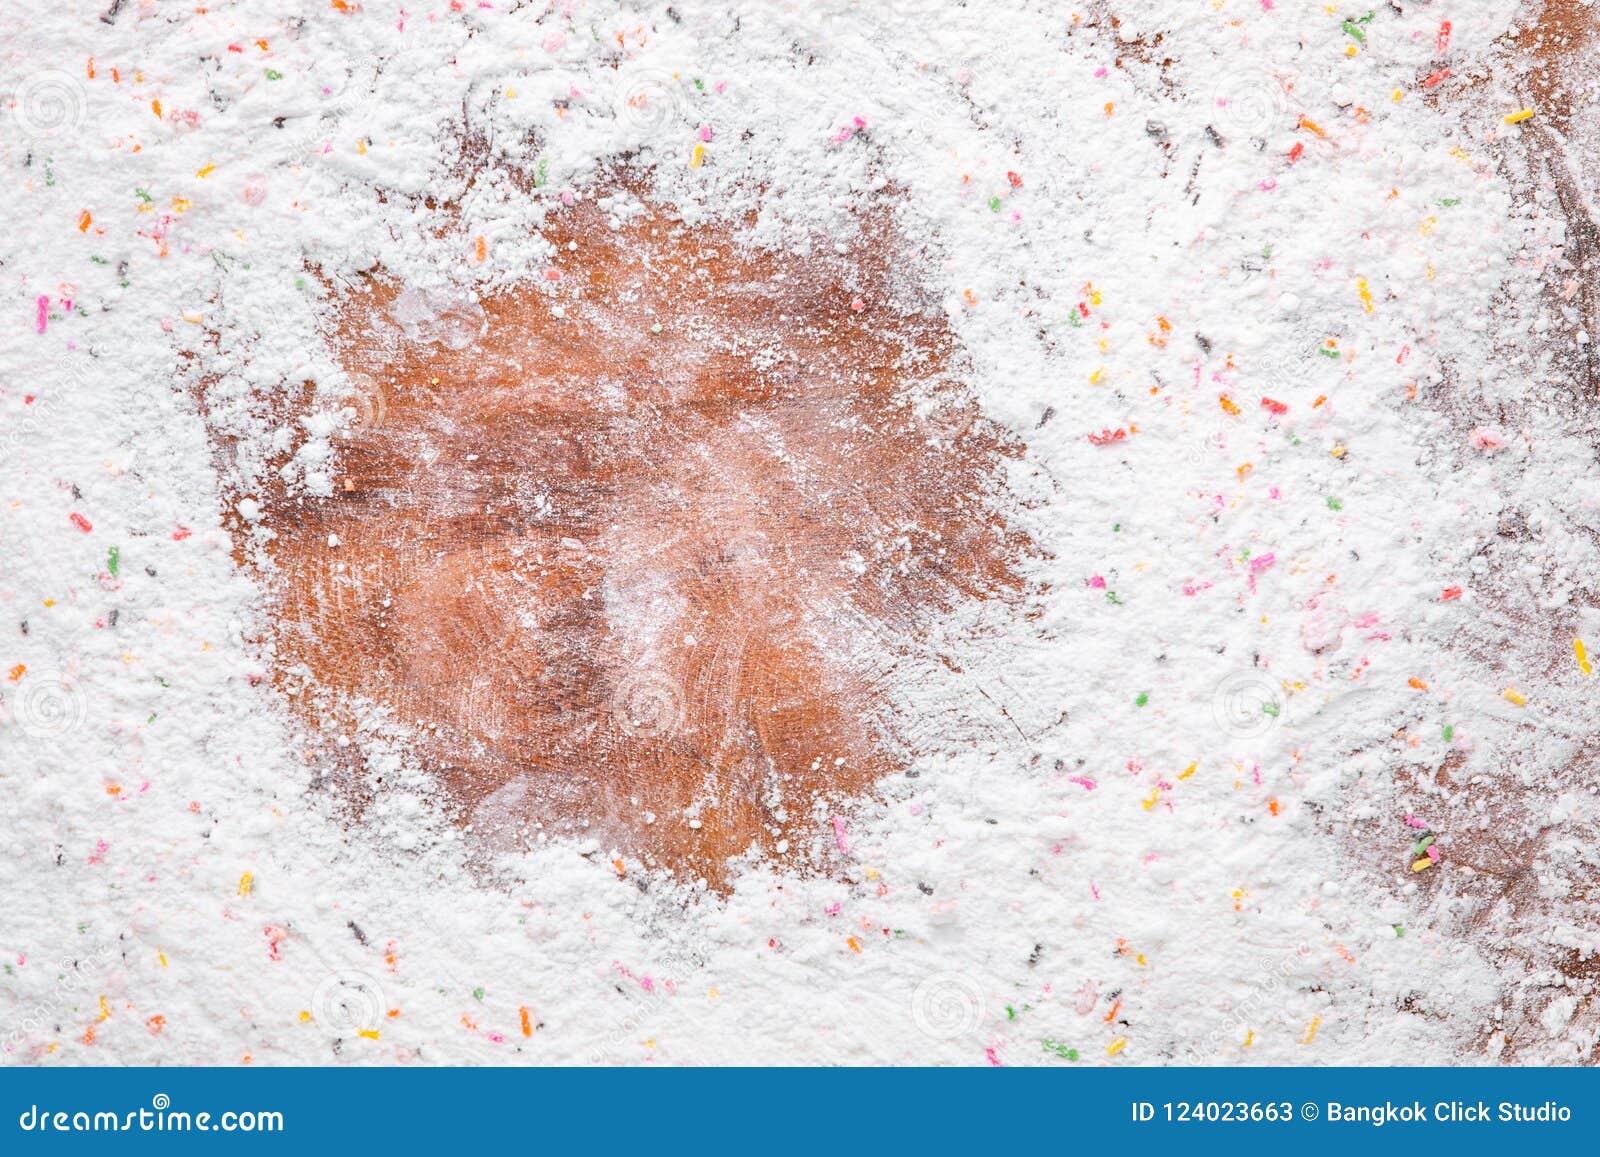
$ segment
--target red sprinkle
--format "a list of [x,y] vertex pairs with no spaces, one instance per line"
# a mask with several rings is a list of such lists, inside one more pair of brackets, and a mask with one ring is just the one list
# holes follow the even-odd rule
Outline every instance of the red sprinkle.
[[1127,437],[1127,431],[1121,427],[1114,430],[1106,429],[1098,434],[1089,433],[1088,438],[1093,445],[1104,445],[1123,440]]
[[186,527],[180,527],[173,532],[171,537],[173,541],[181,541],[191,536],[193,531]]
[[1008,181],[1013,188],[1018,188],[1022,186],[1022,179],[1019,174],[1013,171],[1008,171],[1006,174]]
[[1285,404],[1264,396],[1261,400],[1261,405],[1275,415],[1287,414],[1289,407]]
[[1424,87],[1427,89],[1432,89],[1436,87],[1451,75],[1449,68],[1441,68],[1433,73],[1424,80]]
[[1437,51],[1441,56],[1448,51],[1452,28],[1451,21],[1444,21],[1440,25],[1437,36]]
[[76,512],[72,512],[69,517],[72,524],[85,533],[92,531],[92,524],[83,516]]
[[1296,162],[1304,153],[1304,142],[1296,142],[1287,155],[1290,163]]
[[1457,586],[1454,586],[1444,589],[1441,595],[1441,601],[1450,601],[1460,598],[1463,592],[1461,587]]

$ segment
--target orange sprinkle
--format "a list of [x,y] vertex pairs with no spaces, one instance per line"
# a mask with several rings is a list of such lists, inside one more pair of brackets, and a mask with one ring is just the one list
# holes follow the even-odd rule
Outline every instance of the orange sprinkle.
[[963,297],[969,305],[973,305],[977,304],[977,298],[974,292],[970,287],[963,291]]
[[1327,401],[1327,395],[1319,395],[1315,401],[1311,404],[1313,409],[1318,408]]
[[162,115],[162,110],[160,101],[157,99],[152,101],[151,105],[154,115],[159,119]]
[[96,75],[94,61],[94,59],[91,55],[87,60],[87,77],[90,79],[94,79]]
[[91,214],[86,209],[80,212],[77,224],[80,232],[86,232],[92,222]]
[[480,263],[486,260],[487,250],[485,238],[480,234],[476,239],[475,249],[476,259]]
[[1281,803],[1276,799],[1270,799],[1268,803],[1270,813],[1274,816],[1280,815],[1281,811]]
[[26,665],[20,663],[11,668],[8,674],[9,680],[14,683],[18,682],[26,670]]
[[1114,112],[1114,102],[1107,102],[1104,106],[1104,112],[1107,117],[1111,116]]
[[86,1029],[81,1039],[83,1044],[92,1046],[95,1042],[96,1036],[96,1030],[94,1026],[90,1025]]
[[1231,415],[1238,416],[1241,412],[1240,407],[1225,395],[1219,395],[1219,402],[1223,410]]
[[531,1037],[532,1033],[532,1025],[529,1011],[526,1006],[519,1007],[520,1023],[521,1034],[525,1037]]
[[1117,999],[1110,1010],[1103,1019],[1105,1023],[1111,1023],[1115,1018],[1120,1009],[1120,999]]
[[1428,688],[1428,684],[1421,680],[1413,677],[1408,680],[1409,685],[1416,690],[1426,691]]
[[164,1016],[160,1015],[154,1015],[146,1020],[145,1025],[149,1032],[153,1035],[158,1035],[166,1025],[166,1020]]
[[1303,116],[1301,116],[1298,123],[1300,127],[1305,129],[1320,139],[1326,139],[1326,134],[1323,129],[1314,122]]
[[847,944],[853,953],[861,953],[861,945],[857,938],[853,936],[847,939]]

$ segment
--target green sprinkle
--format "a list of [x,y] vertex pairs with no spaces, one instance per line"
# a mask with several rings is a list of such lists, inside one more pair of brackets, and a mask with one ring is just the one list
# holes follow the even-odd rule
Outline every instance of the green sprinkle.
[[267,69],[265,74],[268,79],[274,81],[282,79],[282,73],[272,69]]
[[1393,927],[1397,938],[1403,938],[1405,934],[1405,930],[1403,924],[1395,924]]
[[1331,510],[1337,511],[1342,510],[1342,504],[1339,499],[1333,496],[1328,496],[1326,500],[1327,507]]
[[991,196],[988,203],[992,212],[999,212],[1001,207],[1001,202],[999,196]]
[[157,675],[159,676],[155,676],[156,680],[164,690],[170,688],[170,684],[164,677]]
[[1075,310],[1069,313],[1069,320],[1074,328],[1081,328],[1081,322],[1078,314]]
[[153,203],[153,198],[147,191],[141,188],[136,188],[135,193],[144,203],[148,204]]
[[1411,853],[1411,857],[1415,858],[1427,850],[1435,841],[1435,837],[1432,833],[1418,841],[1414,846]]
[[90,261],[95,264],[104,265],[109,264],[106,258],[91,255]]
[[1332,348],[1325,346],[1320,346],[1318,352],[1324,356],[1337,360],[1340,356],[1339,352],[1336,348]]
[[1135,702],[1137,706],[1142,707],[1148,703],[1149,697],[1148,692],[1141,692],[1136,698]]
[[1080,1058],[1078,1050],[1055,1041],[1047,1039],[1041,1042],[1045,1050],[1070,1061],[1076,1061]]
[[475,988],[472,993],[474,999],[480,1002],[482,1002],[485,996],[486,990],[481,986]]
[[1453,734],[1454,730],[1453,725],[1448,724],[1443,727],[1443,738],[1445,742],[1451,742],[1453,739]]
[[107,568],[110,575],[114,578],[118,576],[120,564],[120,552],[118,546],[111,546],[108,551]]
[[1262,703],[1262,710],[1264,714],[1276,718],[1280,715],[1280,706],[1275,702]]
[[295,281],[295,288],[303,290],[305,286],[305,282],[303,278],[297,277]]
[[695,78],[693,82],[698,91],[705,92],[705,85],[703,80],[699,78]]
[[1008,1019],[1014,1021],[1016,1018],[1016,1011],[1012,1005],[1008,1004],[1004,1006]]
[[536,188],[543,187],[548,184],[548,158],[541,158],[539,162],[537,171],[534,183]]
[[1114,524],[1112,528],[1113,532],[1120,532],[1122,524],[1118,523]]
[[658,323],[653,323],[650,328],[650,332],[653,334],[660,334],[663,327]]
[[1113,591],[1107,591],[1106,597],[1108,601],[1116,605],[1124,605],[1123,600]]
[[1264,259],[1271,259],[1274,247],[1269,243],[1262,248],[1262,255]]
[[1442,207],[1453,207],[1459,205],[1462,201],[1458,198],[1446,198],[1440,200],[1439,203]]
[[1356,23],[1350,20],[1346,20],[1341,23],[1341,28],[1358,42],[1364,44],[1366,39],[1365,35],[1356,24]]
[[157,717],[157,713],[151,713],[147,719],[147,724],[153,724]]

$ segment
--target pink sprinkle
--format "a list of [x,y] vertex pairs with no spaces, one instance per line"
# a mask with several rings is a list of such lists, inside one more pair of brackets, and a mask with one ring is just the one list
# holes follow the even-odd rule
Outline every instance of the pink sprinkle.
[[837,902],[825,906],[824,911],[826,915],[833,916],[840,914],[841,910],[841,904]]
[[1429,825],[1415,816],[1408,813],[1405,818],[1405,823],[1409,826],[1416,829],[1423,830],[1427,829]]
[[1088,581],[1088,586],[1095,589],[1104,589],[1106,586],[1105,578],[1098,574],[1091,577]]
[[110,845],[103,839],[97,839],[94,850],[88,857],[87,862],[92,865],[102,863],[109,849]]
[[1469,439],[1472,446],[1478,450],[1492,451],[1502,448],[1505,444],[1501,436],[1485,427],[1479,426],[1469,431]]
[[48,296],[41,295],[37,299],[36,323],[38,334],[46,333],[48,318]]
[[1094,779],[1084,776],[1069,777],[1068,782],[1074,783],[1080,785],[1086,790],[1091,791],[1097,789],[1097,783]]
[[834,816],[831,820],[838,849],[842,854],[848,854],[850,847],[846,832],[846,820],[840,816]]
[[552,282],[561,280],[562,274],[560,270],[553,268],[545,270],[544,276],[546,280]]
[[1276,188],[1277,182],[1274,178],[1269,177],[1259,182],[1258,187],[1263,191],[1270,191]]
[[995,1067],[1001,1067],[1001,1063],[993,1047],[985,1047],[985,1053],[986,1057],[991,1065]]
[[703,123],[698,130],[699,139],[704,142],[711,142],[713,138],[713,126],[709,123]]
[[1097,885],[1091,882],[1091,892],[1095,900],[1100,902],[1101,896]]
[[856,312],[861,312],[866,308],[866,304],[863,299],[856,297],[851,303],[851,309]]
[[1426,854],[1430,861],[1437,863],[1440,858],[1440,852],[1437,844],[1429,846],[1426,850]]
[[1105,66],[1101,66],[1092,74],[1097,78],[1103,78],[1108,74],[1108,70]]
[[1275,554],[1269,553],[1251,560],[1249,569],[1253,572],[1258,572],[1269,569],[1275,565]]

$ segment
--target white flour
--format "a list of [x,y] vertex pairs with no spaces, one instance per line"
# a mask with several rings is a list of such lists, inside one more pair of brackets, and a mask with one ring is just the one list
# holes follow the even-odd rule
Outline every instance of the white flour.
[[[1495,160],[1515,97],[1486,84],[1424,99],[1440,21],[1450,19],[1452,70],[1485,73],[1512,3],[1381,3],[1371,14],[1275,0],[1127,4],[1115,29],[1104,5],[787,2],[702,6],[247,2],[212,8],[128,0],[114,19],[0,0],[1,169],[9,207],[0,253],[0,787],[4,787],[0,1023],[12,1063],[180,1063],[1435,1063],[1470,1055],[1518,977],[1413,884],[1455,870],[1441,802],[1410,779],[1460,745],[1476,773],[1538,776],[1570,758],[1594,719],[1575,663],[1458,646],[1473,617],[1473,556],[1512,501],[1545,514],[1543,549],[1526,557],[1529,614],[1552,612],[1595,547],[1559,510],[1590,509],[1600,481],[1584,431],[1555,417],[1477,418],[1508,444],[1479,450],[1428,396],[1446,363],[1463,395],[1516,403],[1530,387],[1510,354],[1541,309],[1535,255],[1560,229],[1514,210],[1514,187]],[[988,414],[1030,443],[1011,479],[1018,519],[1052,556],[1040,622],[990,615],[959,676],[904,686],[905,713],[952,748],[851,814],[849,879],[747,875],[726,903],[642,893],[576,845],[548,844],[490,887],[463,870],[467,843],[412,794],[396,794],[358,831],[318,791],[260,653],[259,594],[220,523],[222,493],[247,494],[271,448],[296,449],[294,481],[326,494],[344,378],[321,337],[321,283],[378,265],[417,289],[419,308],[525,278],[541,266],[541,203],[513,185],[507,155],[549,190],[583,192],[607,163],[633,151],[684,215],[754,211],[759,242],[802,246],[885,181],[903,190],[904,230],[925,252]],[[321,419],[268,429],[259,398],[318,381]],[[1412,874],[1407,812],[1440,825],[1441,863]],[[220,381],[204,419],[182,383],[180,354]],[[459,203],[458,230],[420,233],[416,198]],[[1541,803],[1576,834],[1595,802],[1577,789]],[[476,287],[443,283],[478,236],[487,253]],[[1570,1056],[1565,1015],[1522,1055]],[[464,124],[489,152],[469,189],[461,176]],[[1549,939],[1592,948],[1593,930],[1567,927]]]

